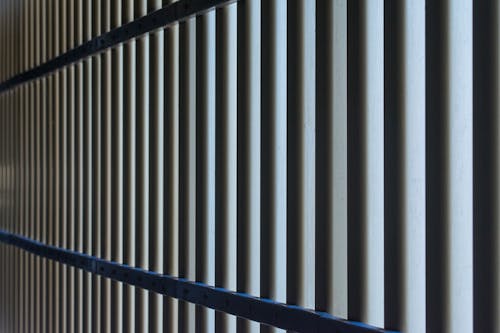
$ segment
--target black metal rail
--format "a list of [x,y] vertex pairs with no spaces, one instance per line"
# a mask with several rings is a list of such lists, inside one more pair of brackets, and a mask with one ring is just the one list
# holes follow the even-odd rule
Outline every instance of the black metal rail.
[[41,77],[87,57],[94,55],[119,44],[153,31],[207,12],[215,8],[227,5],[239,1],[237,0],[180,0],[135,20],[94,38],[34,68],[19,74],[5,81],[0,84],[0,93],[9,90],[16,86]]
[[329,314],[315,311],[296,306],[279,303],[269,299],[259,298],[248,294],[211,286],[205,284],[141,269],[98,258],[81,253],[44,244],[26,237],[0,230],[0,242],[15,246],[35,255],[42,257],[84,270],[88,272],[171,297],[199,305],[271,326],[298,332],[311,333],[351,333],[390,332],[388,331],[357,322],[340,319]]

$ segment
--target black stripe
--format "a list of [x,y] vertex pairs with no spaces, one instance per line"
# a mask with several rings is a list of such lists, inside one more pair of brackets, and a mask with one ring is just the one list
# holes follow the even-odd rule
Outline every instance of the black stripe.
[[10,89],[16,86],[41,77],[50,73],[58,70],[68,65],[103,51],[114,46],[150,32],[204,13],[215,8],[227,5],[239,0],[180,0],[135,20],[103,34],[72,49],[34,68],[19,74],[5,81],[0,84],[0,93]]
[[0,230],[0,242],[15,246],[38,256],[43,257],[96,274],[151,291],[223,312],[271,326],[298,332],[319,333],[326,332],[349,333],[390,332],[357,322],[349,321],[334,317],[326,313],[309,310],[298,306],[282,304],[269,299],[260,298],[245,294],[211,286],[201,283],[157,273],[101,259],[77,252],[44,244],[26,237]]

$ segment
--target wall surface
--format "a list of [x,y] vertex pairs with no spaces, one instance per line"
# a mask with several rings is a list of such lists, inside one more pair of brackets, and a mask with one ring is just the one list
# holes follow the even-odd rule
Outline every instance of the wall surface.
[[[0,117],[0,229],[48,244],[120,263],[331,314],[337,317],[401,332],[500,332],[500,151],[499,80],[500,6],[497,0],[239,0],[175,22],[49,70],[41,65],[92,39],[172,3],[158,0],[0,0],[0,85]],[[277,332],[281,330],[103,277],[0,243],[0,332]],[[180,0],[185,9],[209,1]]]

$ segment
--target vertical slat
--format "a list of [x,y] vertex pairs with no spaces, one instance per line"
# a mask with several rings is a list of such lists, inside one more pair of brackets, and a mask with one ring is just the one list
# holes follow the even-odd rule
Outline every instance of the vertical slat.
[[[28,97],[28,111],[29,117],[28,121],[29,149],[29,218],[28,237],[34,237],[34,210],[35,206],[34,199],[34,149],[34,135],[33,131],[34,123],[33,119],[34,103],[34,83],[32,82],[28,84],[29,88]],[[33,254],[28,254],[28,299],[29,327],[31,332],[34,332],[36,328],[35,304],[36,300],[34,297],[35,292],[34,287],[35,282],[34,280],[35,270],[34,272],[35,260]],[[35,11],[35,5],[34,1],[31,1],[29,7],[29,21],[30,19],[29,44],[30,48],[29,61],[30,68],[34,67],[36,59],[35,58]]]
[[[40,125],[41,129],[41,162],[41,204],[41,236],[40,240],[45,244],[47,241],[47,230],[48,220],[47,199],[48,195],[47,188],[47,109],[47,80],[45,77],[41,79],[41,96],[40,100],[41,106],[40,113],[41,121]],[[47,268],[48,260],[40,259],[41,270],[40,274],[41,278],[40,285],[41,292],[40,296],[41,300],[40,318],[41,316],[40,327],[40,332],[46,332],[47,326],[47,310],[48,306],[47,297],[48,282],[47,277]],[[39,16],[41,16],[40,29],[40,60],[43,64],[47,59],[47,51],[49,46],[47,39],[48,27],[47,16],[47,11],[48,4],[47,0],[41,0]]]
[[472,49],[472,0],[457,0],[448,2],[448,34],[447,43],[449,59],[447,63],[449,90],[447,107],[448,127],[449,131],[446,140],[449,155],[447,180],[448,186],[448,218],[446,230],[449,241],[446,251],[448,255],[447,269],[449,278],[446,320],[446,332],[471,332],[473,328],[473,228],[472,207],[473,201],[472,156],[472,128],[473,124],[472,105]]
[[[111,116],[112,122],[111,126],[113,130],[112,135],[112,175],[113,173],[112,186],[112,233],[111,238],[112,244],[111,255],[111,259],[116,262],[123,262],[123,159],[123,47],[121,44],[116,46],[112,49],[111,59],[112,73],[112,87]],[[118,282],[112,281],[112,289],[111,332],[122,332],[123,316],[122,318],[123,304],[123,298],[122,296],[123,284]],[[122,16],[122,6],[121,1],[113,0],[112,7],[111,28],[115,28],[121,26]]]
[[349,198],[348,202],[349,228],[348,232],[349,254],[349,291],[349,317],[377,326],[383,326],[384,320],[384,158],[384,115],[384,7],[382,1],[354,1],[349,3],[348,14],[348,59],[352,59],[348,69],[348,99],[348,128],[349,140],[348,163],[352,166],[348,181]]
[[364,112],[365,144],[366,150],[364,170],[365,183],[364,232],[365,254],[366,262],[365,267],[363,305],[363,321],[376,326],[383,327],[384,323],[384,200],[384,162],[381,157],[384,153],[384,99],[383,82],[384,78],[383,65],[383,49],[384,43],[383,26],[383,3],[379,1],[366,1],[364,11],[365,26],[364,65]]
[[[80,253],[84,251],[83,241],[84,237],[83,233],[84,203],[84,197],[83,182],[84,178],[83,174],[84,140],[83,138],[84,134],[84,111],[83,107],[84,103],[83,86],[83,74],[84,66],[82,60],[75,65],[75,149],[75,219],[74,242],[74,249]],[[79,333],[83,331],[83,301],[84,297],[83,290],[83,280],[84,274],[82,270],[76,268],[74,280],[75,292],[75,315],[74,332]],[[74,13],[75,17],[75,44],[80,45],[83,41],[83,5],[82,0],[75,1],[75,9]]]
[[[262,36],[262,142],[268,143],[262,145],[262,218],[261,287],[261,296],[270,298],[282,302],[286,302],[287,288],[287,189],[287,58],[287,0],[271,0],[262,2],[262,31],[267,31]],[[266,332],[279,330],[262,327],[262,331]]]
[[[48,217],[48,208],[47,173],[47,126],[48,128],[47,119],[47,79],[42,77],[41,102],[41,140],[41,178],[42,176],[41,185],[41,205],[42,209],[41,214],[42,218],[41,223],[41,240],[45,245],[47,242],[47,227],[49,222]],[[47,279],[47,267],[48,261],[42,258],[41,261],[41,307],[41,331],[46,333],[47,321],[47,288],[48,284]]]
[[401,302],[400,306],[402,310],[400,329],[405,332],[424,332],[426,319],[426,287],[425,252],[426,232],[425,223],[421,223],[425,219],[426,205],[425,190],[426,176],[425,161],[426,163],[425,137],[426,126],[425,103],[425,4],[419,1],[407,0],[404,5],[403,17],[404,23],[403,29],[404,33],[404,76],[405,80],[402,87],[404,99],[403,131],[404,152],[404,169],[403,173],[404,185],[403,219],[404,223],[402,236],[404,247],[401,252],[404,252],[402,273],[404,277],[402,284]]
[[298,0],[289,3],[288,12],[288,114],[288,188],[287,265],[287,302],[311,308],[315,307],[315,261],[309,259],[314,257],[315,239],[315,93],[315,3],[310,1]]
[[[179,24],[179,94],[180,139],[179,158],[179,174],[180,180],[179,191],[179,276],[195,281],[196,275],[196,189],[197,184],[196,177],[196,63],[196,19],[192,18]],[[179,332],[195,333],[195,305],[185,302],[179,302]]]
[[[237,29],[237,55],[230,55],[237,58],[238,66],[238,77],[237,126],[237,142],[237,170],[238,175],[237,186],[237,290],[253,295],[260,295],[261,257],[261,137],[261,0],[255,0],[238,4],[237,12],[237,28],[229,26],[228,30]],[[258,323],[238,319],[238,332],[257,332],[259,328]]]
[[[54,237],[54,246],[60,246],[61,244],[60,232],[61,216],[60,206],[61,188],[61,170],[60,157],[61,159],[60,130],[61,115],[60,106],[60,90],[59,92],[61,76],[59,72],[55,73],[53,82],[54,86],[54,94],[53,96],[54,106],[54,174],[55,179],[54,186]],[[59,332],[63,331],[60,322],[60,302],[61,304],[60,279],[61,265],[55,262],[54,281],[54,306],[53,310],[54,320],[54,331]]]
[[[150,219],[149,232],[149,260],[148,267],[150,271],[163,272],[164,268],[164,249],[163,245],[164,225],[164,149],[164,87],[164,31],[160,30],[150,34],[149,55],[150,59],[149,80],[150,131],[149,136],[150,179],[149,214]],[[150,305],[149,312],[149,330],[156,332],[163,331],[163,301],[162,296],[155,293],[149,293],[149,299]],[[148,0],[148,11],[156,10],[162,6],[161,1],[157,0]]]
[[[137,85],[136,89],[137,141],[137,185],[136,189],[137,193],[136,248],[136,266],[146,269],[149,268],[149,198],[149,90],[149,36],[144,36],[136,40],[137,53],[136,78]],[[135,330],[144,332],[148,331],[148,324],[149,304],[147,291],[137,288],[136,299],[136,309]],[[146,14],[147,10],[147,0],[136,1],[135,13],[136,17],[140,17]]]
[[[67,213],[65,221],[67,225],[67,248],[71,250],[75,249],[74,239],[75,233],[75,144],[75,65],[70,65],[67,69],[67,120],[66,124],[67,132]],[[67,266],[67,295],[68,309],[67,328],[67,332],[74,332],[75,316],[75,287],[74,283],[75,271],[75,267]],[[69,26],[73,26],[73,18],[67,21]],[[69,47],[72,48],[73,41],[69,38]],[[72,36],[72,29],[68,29],[69,36]],[[72,16],[73,12],[68,12],[68,17]],[[68,6],[70,9],[72,6]]]
[[[125,209],[124,213],[123,228],[124,233],[123,237],[123,255],[124,263],[130,266],[135,266],[136,258],[135,241],[136,243],[136,140],[136,73],[135,69],[136,61],[136,44],[135,40],[131,40],[124,45],[123,58],[124,65],[123,70],[123,91],[124,99],[123,103],[124,121],[124,181],[123,188],[124,190],[123,203]],[[130,333],[135,331],[135,288],[129,285],[124,285],[123,308],[123,331]],[[134,18],[134,2],[131,0],[127,0],[123,6],[124,16],[124,23],[131,22]]]
[[[59,72],[60,76],[60,86],[59,90],[60,108],[60,130],[60,171],[60,187],[61,187],[59,200],[60,202],[60,238],[59,247],[68,248],[68,220],[69,212],[68,207],[69,203],[68,192],[69,175],[68,160],[68,87],[68,68],[66,67]],[[59,314],[60,312],[60,329],[64,332],[68,330],[69,314],[69,307],[68,276],[69,268],[65,265],[60,265],[60,279],[59,283],[60,295]],[[59,19],[60,23],[59,30],[60,39],[59,41],[61,54],[67,51],[68,47],[68,2],[63,0],[60,3]]]
[[[75,153],[75,67],[73,64],[67,67],[67,111],[68,115],[67,120],[67,170],[67,192],[68,196],[66,225],[67,223],[67,247],[71,250],[75,249]],[[75,268],[70,266],[67,269],[67,297],[68,307],[67,332],[74,333],[75,325]],[[67,9],[66,13],[67,19],[66,33],[68,50],[74,48],[75,44],[75,1],[69,1],[67,5]]]
[[[102,219],[101,222],[101,258],[111,260],[112,242],[111,228],[112,220],[112,146],[112,114],[111,77],[112,73],[111,68],[111,50],[109,49],[101,53],[101,87],[102,91],[101,100],[102,147],[101,153],[102,183],[101,212]],[[106,333],[111,332],[111,280],[104,277],[101,281],[101,332]],[[105,0],[100,2],[101,8],[101,33],[109,32],[111,25],[111,0]]]
[[[13,232],[20,235],[20,171],[21,167],[19,159],[20,153],[19,122],[20,109],[19,108],[19,86],[14,89],[13,103],[14,101],[13,116],[14,117],[12,125],[13,132],[14,148],[13,164],[14,172],[14,193],[13,193],[15,202],[14,205],[14,227]],[[14,295],[14,302],[13,306],[14,308],[14,332],[19,332],[20,328],[20,319],[19,306],[21,297],[20,272],[20,249],[14,247],[14,260],[15,264],[14,271],[14,281],[13,285]]]
[[[47,202],[47,223],[47,244],[54,245],[54,233],[55,213],[54,209],[55,203],[55,191],[54,187],[55,181],[54,167],[55,169],[54,156],[54,150],[55,146],[54,141],[54,108],[55,108],[53,95],[54,79],[54,74],[47,77],[47,97],[48,101],[47,108],[47,136],[48,134],[47,143],[48,152],[47,157],[47,183],[48,187],[47,194],[48,195]],[[54,301],[54,264],[52,260],[47,260],[47,272],[48,276],[47,293],[47,309],[46,315],[47,321],[46,332],[55,332],[53,317]]]
[[[92,112],[92,153],[91,157],[92,167],[92,256],[101,257],[101,209],[102,211],[101,198],[102,191],[101,184],[102,175],[101,164],[101,68],[101,59],[100,55],[92,56],[91,63],[92,71],[91,75],[92,83],[92,104],[91,108]],[[92,325],[91,331],[96,332],[101,332],[101,278],[94,275],[92,278]],[[92,20],[93,24],[92,33],[92,37],[98,36],[101,32],[101,2],[97,0],[92,2]]]
[[[216,135],[215,152],[216,156],[215,169],[216,184],[215,203],[215,285],[231,290],[236,290],[237,248],[237,97],[236,93],[237,81],[237,65],[236,61],[237,47],[237,8],[234,4],[230,6],[221,8],[216,11],[216,99],[215,103]],[[221,313],[216,313],[216,324],[215,331],[220,332],[236,332],[236,317]]]
[[[36,238],[36,221],[38,216],[36,214],[36,175],[35,128],[36,123],[35,118],[36,117],[35,110],[36,100],[35,102],[37,82],[30,82],[29,85],[29,135],[29,162],[30,166],[29,175],[30,190],[29,197],[29,208],[30,212],[29,225],[29,232],[28,237],[32,238]],[[37,309],[36,305],[37,301],[36,294],[37,294],[36,285],[36,259],[34,255],[30,253],[29,256],[29,299],[30,327],[30,331],[35,332],[37,328]],[[32,52],[32,64],[35,62],[34,49]],[[32,32],[31,37],[32,45],[34,45],[34,35]]]
[[[68,248],[68,218],[69,212],[68,208],[69,204],[68,191],[69,175],[68,160],[68,110],[68,68],[64,68],[59,73],[60,78],[59,97],[60,103],[59,108],[60,116],[59,130],[60,150],[60,188],[59,207],[60,213],[59,238],[59,246],[63,248]],[[69,268],[65,265],[60,265],[60,279],[59,283],[60,293],[60,302],[59,306],[60,318],[60,329],[65,332],[68,328],[69,310],[68,297],[68,274]],[[62,48],[65,49],[65,43],[61,42]],[[65,9],[60,12],[65,13]],[[63,35],[61,41],[65,39]],[[64,9],[64,5],[60,8]]]
[[[60,176],[59,159],[59,136],[58,132],[59,126],[59,73],[56,72],[52,77],[53,88],[52,92],[53,110],[53,124],[52,128],[53,136],[53,146],[54,144],[53,155],[53,200],[54,202],[52,206],[54,219],[53,230],[53,246],[59,246],[59,234],[60,214],[59,209],[60,183],[59,174]],[[53,306],[51,310],[52,316],[52,321],[54,332],[60,332],[59,317],[59,275],[60,265],[54,262],[53,267],[53,282],[52,286],[53,302]],[[57,56],[59,52],[59,0],[53,0],[53,27],[52,31],[54,40],[53,45],[53,56]]]
[[[197,74],[196,82],[197,132],[197,165],[196,232],[196,280],[213,286],[215,282],[215,159],[215,22],[215,12],[210,12],[197,18],[196,26]],[[197,306],[196,315],[196,332],[213,332],[215,327],[215,311]]]
[[[83,170],[83,223],[83,250],[87,255],[92,255],[93,247],[93,207],[92,203],[93,197],[93,136],[93,114],[92,65],[93,57],[88,57],[83,62],[83,88],[82,92],[83,96],[83,137],[84,143]],[[82,330],[87,333],[92,331],[93,313],[93,297],[93,278],[90,273],[84,272],[83,297],[83,307]],[[83,1],[83,40],[86,41],[90,40],[92,36],[92,1]]]
[[[19,105],[18,112],[18,123],[16,127],[18,131],[19,149],[18,153],[19,165],[19,211],[18,231],[20,235],[24,235],[24,226],[26,218],[25,210],[26,204],[24,199],[26,182],[25,177],[25,152],[24,129],[24,89],[22,86],[18,88],[19,90],[18,100]],[[25,293],[26,293],[24,281],[25,277],[24,268],[24,251],[19,251],[18,261],[19,259],[19,275],[18,279],[19,281],[18,286],[19,290],[18,297],[19,297],[18,308],[19,315],[18,316],[19,321],[18,326],[18,332],[23,332],[25,324],[24,321],[24,309]]]
[[347,1],[317,1],[316,40],[316,122],[317,126],[316,139],[317,144],[316,149],[316,247],[316,309],[326,311],[336,316],[347,318],[348,290],[347,264],[348,260],[347,245]]
[[[165,162],[164,166],[165,174],[165,182],[164,193],[165,209],[164,218],[165,222],[164,235],[164,273],[174,276],[179,276],[180,247],[179,236],[179,181],[179,101],[179,24],[175,24],[164,30],[165,41],[164,50],[164,57],[165,61],[164,68],[164,84],[165,88],[163,94],[165,106],[164,130],[165,144]],[[179,312],[178,308],[179,304],[177,300],[173,298],[164,298],[164,331],[177,332],[179,329]],[[167,5],[174,1],[168,1]]]

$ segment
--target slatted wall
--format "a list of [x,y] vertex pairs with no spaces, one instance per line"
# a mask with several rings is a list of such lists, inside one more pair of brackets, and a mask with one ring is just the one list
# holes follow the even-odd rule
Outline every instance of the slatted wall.
[[[0,242],[0,332],[283,332],[278,327],[304,332],[328,332],[321,320],[335,323],[336,332],[375,332],[383,329],[407,332],[500,332],[499,101],[500,4],[498,0],[243,0],[235,1],[181,0],[177,2],[156,0],[0,0],[0,228],[5,242]],[[151,288],[127,280],[126,274],[143,272],[128,267],[164,274],[180,284],[195,280],[213,292],[247,299],[240,310],[228,302],[209,306],[184,293],[160,293]],[[82,269],[48,251],[59,248],[85,254],[91,268]],[[124,278],[112,278],[96,268],[110,261],[124,265]],[[262,310],[274,301],[288,318]],[[18,235],[37,242],[27,246]],[[42,254],[34,249],[47,245]]]

